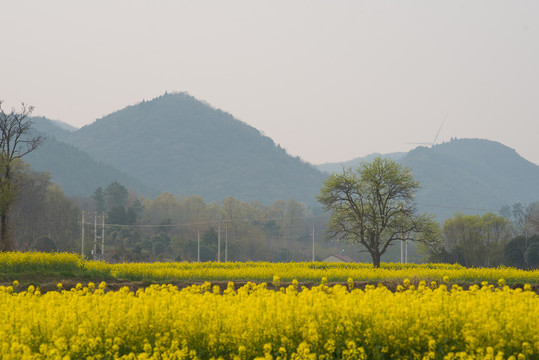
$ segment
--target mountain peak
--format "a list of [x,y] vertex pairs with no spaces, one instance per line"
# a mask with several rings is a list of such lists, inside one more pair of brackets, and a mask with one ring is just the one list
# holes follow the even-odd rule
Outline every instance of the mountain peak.
[[[43,164],[50,164],[51,169],[61,163],[63,173],[78,171],[80,182],[85,182],[85,191],[99,186],[103,172],[112,173],[112,169],[118,170],[115,174],[139,189],[145,187],[155,193],[167,191],[179,196],[200,195],[207,201],[218,201],[230,196],[246,201],[272,202],[278,199],[295,199],[315,206],[324,175],[309,164],[287,154],[285,150],[254,128],[238,120],[231,115],[185,93],[166,93],[151,100],[141,102],[110,114],[78,130],[71,132],[61,129],[49,121],[42,120],[36,121],[36,129],[53,135],[59,141],[76,146],[88,156],[87,160],[82,155],[68,159],[53,155],[53,148],[75,155],[74,150],[52,142],[50,147],[44,146],[32,154],[33,162],[40,153],[44,157]],[[422,187],[416,197],[419,210],[435,213],[440,221],[451,216],[457,211],[474,213],[489,211],[495,212],[503,206],[519,202],[528,203],[538,199],[539,167],[524,159],[514,150],[498,142],[482,139],[454,139],[431,147],[418,147],[408,153],[384,154],[410,168]],[[341,171],[342,167],[357,166],[360,161],[371,161],[378,153],[344,163],[334,163],[327,171]],[[54,179],[63,185],[51,170]]]
[[177,195],[199,195],[210,201],[219,200],[231,195],[247,201],[257,200],[266,203],[281,199],[293,198],[312,204],[316,202],[315,197],[319,190],[322,174],[309,164],[290,156],[269,138],[263,135],[256,129],[236,119],[231,115],[185,93],[166,93],[156,98],[133,105],[108,115],[74,133],[70,141],[100,161],[111,165],[162,191],[169,191]]
[[438,214],[440,219],[450,217],[457,211],[470,213],[487,212],[496,212],[504,205],[508,205],[518,202],[529,203],[539,198],[537,187],[539,180],[539,167],[520,156],[515,150],[495,141],[483,139],[454,139],[450,141],[430,147],[419,147],[409,152],[400,162],[412,169],[414,176],[422,186],[417,198],[419,207]]

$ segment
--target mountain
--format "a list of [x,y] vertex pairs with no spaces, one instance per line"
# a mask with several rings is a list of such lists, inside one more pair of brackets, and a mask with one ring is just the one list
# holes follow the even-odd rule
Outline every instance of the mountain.
[[167,191],[180,196],[199,195],[209,201],[219,201],[231,195],[245,201],[259,201],[263,203],[271,203],[276,200],[293,198],[311,205],[315,204],[323,176],[316,168],[296,157],[292,157],[270,139],[254,128],[236,119],[232,115],[208,105],[185,93],[168,94],[122,109],[69,134],[66,141],[88,154],[97,161],[112,166],[160,192]]
[[420,182],[422,188],[417,195],[418,209],[436,214],[438,219],[442,220],[452,216],[457,211],[474,214],[488,212],[498,212],[501,207],[519,202],[526,204],[539,200],[539,167],[523,158],[514,150],[498,142],[481,139],[455,139],[451,141],[430,147],[419,147],[411,151],[398,161],[411,169],[416,180]]
[[375,158],[379,156],[386,157],[392,159],[396,161],[403,157],[408,153],[404,152],[396,152],[394,153],[389,153],[385,154],[375,153],[370,154],[363,157],[358,157],[348,161],[344,162],[325,163],[317,165],[316,166],[319,170],[326,173],[337,172],[342,171],[343,168],[356,167],[358,166],[360,162],[370,162]]
[[[47,133],[37,132],[37,135],[42,135],[44,139],[43,143],[34,151],[28,154],[24,157],[24,161],[30,164],[35,171],[46,171],[50,172],[53,182],[60,184],[64,192],[70,196],[79,195],[86,196],[93,193],[96,188],[100,186],[104,188],[113,181],[117,181],[136,192],[155,196],[157,192],[139,181],[109,165],[98,162],[87,154],[74,146],[58,140],[53,136]],[[42,130],[47,129],[53,133],[59,129],[48,128],[50,120],[43,118],[34,119],[34,129],[38,128]],[[47,126],[41,126],[44,122]]]
[[[179,196],[200,195],[207,201],[219,201],[231,195],[245,201],[257,201],[268,204],[278,199],[294,199],[317,207],[316,196],[328,171],[341,171],[343,166],[357,166],[360,160],[370,161],[377,153],[341,164],[321,164],[318,169],[296,157],[292,157],[270,139],[254,128],[215,108],[184,93],[169,94],[122,109],[76,131],[69,131],[46,119],[35,119],[36,129],[47,133],[48,139],[39,149],[24,158],[37,170],[49,170],[55,182],[59,183],[68,194],[89,195],[99,186],[105,186],[115,180],[139,193],[152,197],[165,190]],[[475,139],[457,139],[430,147],[419,147],[407,153],[385,154],[410,168],[422,187],[416,197],[419,210],[434,213],[439,221],[443,221],[458,211],[469,213],[497,212],[502,206],[519,202],[526,204],[539,200],[539,167],[519,156],[516,151],[494,141]]]
[[63,122],[55,120],[51,120],[47,118],[43,117],[33,117],[32,120],[33,124],[32,129],[43,134],[48,138],[53,137],[61,141],[66,141],[70,136],[72,132],[77,130],[77,128]]
[[[408,153],[393,153],[379,156],[387,156],[410,168],[416,180],[420,182],[421,188],[417,194],[416,199],[419,211],[433,213],[440,222],[453,216],[456,211],[473,214],[489,212],[498,212],[501,207],[519,202],[526,204],[539,200],[539,167],[523,158],[514,150],[498,142],[481,139],[455,139],[430,147],[418,147]],[[342,171],[343,167],[356,167],[360,161],[370,161],[379,154],[372,154],[364,158],[358,158],[349,162],[318,165],[321,171]]]
[[71,125],[58,120],[49,120],[52,122],[57,126],[62,129],[72,132],[76,130],[78,130],[78,128]]

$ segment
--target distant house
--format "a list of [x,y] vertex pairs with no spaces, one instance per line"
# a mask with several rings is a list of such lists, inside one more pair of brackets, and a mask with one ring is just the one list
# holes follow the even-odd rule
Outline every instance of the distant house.
[[355,262],[353,259],[345,255],[332,254],[322,259],[322,262],[346,262],[351,263]]

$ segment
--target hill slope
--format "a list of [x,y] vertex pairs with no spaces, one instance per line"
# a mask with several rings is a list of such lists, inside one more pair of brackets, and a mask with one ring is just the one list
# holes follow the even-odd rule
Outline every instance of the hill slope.
[[[293,158],[271,140],[252,127],[186,94],[166,94],[161,97],[120,110],[76,131],[67,131],[46,120],[36,121],[36,129],[52,134],[44,145],[25,159],[37,170],[50,170],[55,182],[59,183],[68,194],[89,195],[98,186],[103,186],[115,180],[140,193],[150,196],[166,191],[182,196],[198,194],[208,201],[219,201],[231,195],[242,200],[270,203],[278,199],[294,199],[316,206],[315,196],[319,194],[323,173],[298,158]],[[406,154],[398,153],[389,155],[411,169],[423,188],[417,194],[418,209],[436,214],[440,222],[458,212],[474,213],[499,210],[501,206],[521,202],[525,204],[539,200],[539,167],[519,156],[516,151],[494,141],[475,139],[460,139],[428,148],[420,146]],[[343,164],[355,166],[359,160],[371,161],[373,156],[346,163],[327,164],[330,171],[340,171]]]
[[311,204],[315,203],[323,175],[311,165],[290,156],[270,139],[254,128],[236,119],[229,114],[209,106],[184,93],[170,94],[120,110],[76,131],[69,137],[69,141],[99,161],[109,164],[160,191],[168,191],[178,195],[199,195],[210,201],[219,200],[231,195],[246,201],[256,200],[267,203],[280,199],[292,198]]
[[[51,173],[52,181],[60,185],[65,193],[70,196],[79,195],[86,196],[92,194],[98,186],[105,187],[113,181],[117,181],[132,189],[138,193],[146,194],[150,196],[158,194],[157,192],[139,181],[109,165],[104,164],[96,161],[86,153],[73,146],[58,140],[47,133],[43,133],[37,132],[45,138],[43,144],[34,151],[24,157],[24,161],[30,164],[35,171],[47,171]],[[39,124],[43,121],[36,119],[34,124]],[[45,128],[37,126],[36,127],[45,130]],[[52,131],[57,131],[51,128]]]
[[[456,211],[475,214],[489,211],[496,212],[504,205],[511,205],[517,202],[527,204],[539,200],[539,167],[523,158],[513,149],[494,141],[478,139],[457,139],[449,142],[436,145],[432,147],[418,147],[408,153],[396,153],[380,155],[390,157],[410,168],[421,186],[416,198],[419,210],[434,213],[440,222],[453,216]],[[341,171],[343,167],[357,166],[360,161],[371,161],[376,153],[363,158],[358,158],[348,162],[317,165],[321,171]]]
[[403,157],[408,153],[404,152],[395,152],[386,154],[374,153],[367,155],[363,157],[358,157],[351,160],[345,162],[325,163],[317,165],[316,166],[320,171],[328,173],[334,172],[338,172],[342,171],[342,168],[357,167],[360,162],[369,162],[379,156],[386,157],[397,161]]
[[418,207],[423,210],[435,213],[440,220],[450,217],[457,211],[468,213],[481,213],[487,211],[497,212],[503,205],[509,205],[519,202],[526,204],[539,200],[539,167],[523,158],[513,149],[494,141],[477,139],[458,139],[429,148],[419,147],[411,151],[399,161],[404,165],[412,169],[414,176],[420,183],[422,187],[417,196]]
[[65,142],[70,137],[72,132],[77,130],[77,129],[69,125],[59,121],[51,120],[45,117],[32,117],[31,121],[33,122],[32,129],[40,133],[45,134],[45,138],[54,138],[60,141]]

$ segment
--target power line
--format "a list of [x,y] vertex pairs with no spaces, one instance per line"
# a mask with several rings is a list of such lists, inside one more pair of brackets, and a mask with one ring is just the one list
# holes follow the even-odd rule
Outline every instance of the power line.
[[[105,224],[104,226],[109,229],[114,228],[174,228],[190,226],[195,226],[216,224],[221,220],[215,219],[210,220],[185,223],[167,224]],[[263,219],[248,217],[250,218],[245,218],[233,219],[234,222],[251,222],[255,223],[280,222],[287,221],[302,220],[304,221],[325,218],[331,215],[328,213],[315,215],[310,215],[298,217],[263,218]],[[427,203],[416,203],[416,205],[425,207],[447,209],[461,210],[489,212],[498,212],[500,209],[484,208],[479,208],[456,206]],[[90,223],[82,222],[78,222],[79,225],[91,225]]]
[[[104,224],[105,228],[115,228],[119,227],[132,228],[152,228],[171,227],[169,228],[188,226],[215,224],[217,224],[221,220],[208,220],[208,221],[188,223],[166,224],[158,225],[160,224],[132,224],[128,225],[124,224]],[[316,215],[300,217],[294,217],[283,219],[274,219],[270,218],[264,219],[254,219],[250,218],[236,219],[232,220],[235,222],[268,222],[272,221],[281,222],[285,220],[294,220],[303,219],[301,220],[320,218],[326,217],[329,215],[325,214],[326,215]],[[79,225],[93,225],[93,223],[79,222]]]
[[481,211],[490,211],[497,212],[501,209],[478,208],[473,208],[463,207],[444,205],[437,205],[431,204],[417,203],[417,205],[428,207],[438,208],[451,209],[462,210]]

